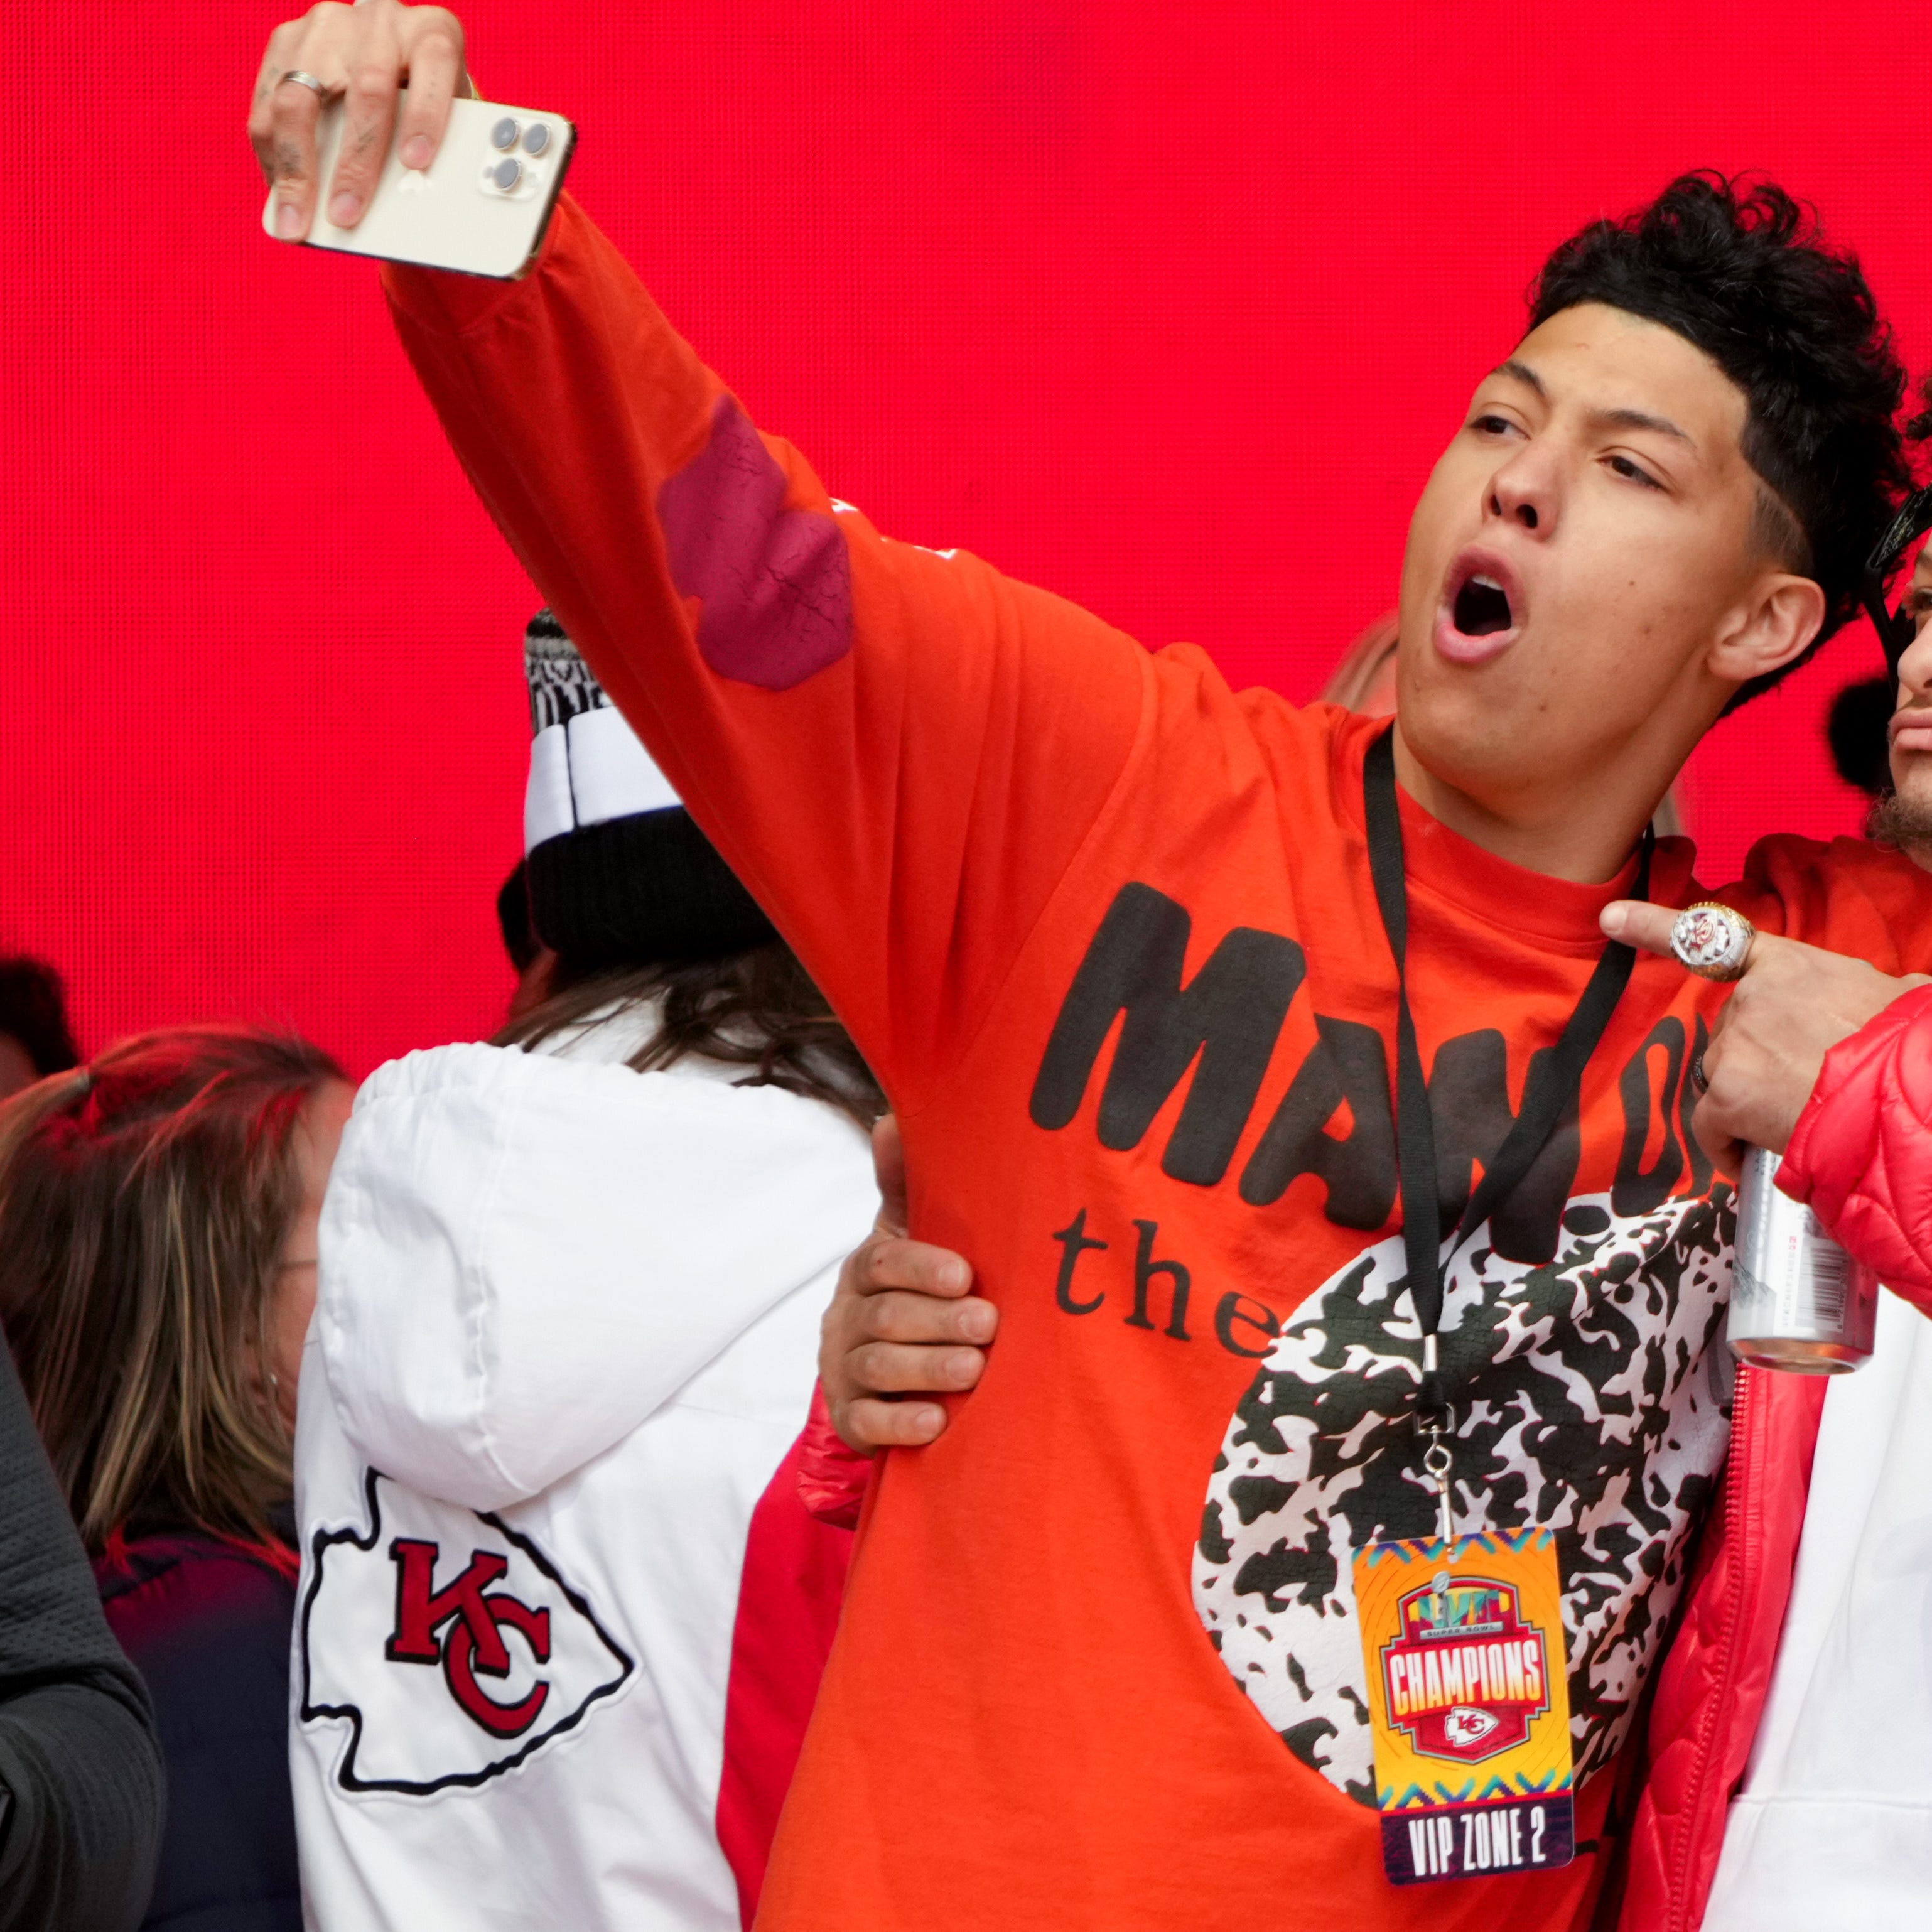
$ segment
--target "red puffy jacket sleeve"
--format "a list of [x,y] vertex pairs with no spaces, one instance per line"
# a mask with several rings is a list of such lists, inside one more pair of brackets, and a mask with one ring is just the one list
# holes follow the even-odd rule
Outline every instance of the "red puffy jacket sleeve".
[[1808,1204],[1836,1238],[1896,1292],[1932,1313],[1932,986],[1907,992],[1830,1052],[1790,1143],[1778,1180],[1784,1191]]
[[849,1448],[837,1433],[821,1384],[815,1387],[808,1421],[800,1441],[797,1487],[800,1498],[808,1513],[823,1522],[846,1529],[856,1528],[875,1465],[874,1460]]

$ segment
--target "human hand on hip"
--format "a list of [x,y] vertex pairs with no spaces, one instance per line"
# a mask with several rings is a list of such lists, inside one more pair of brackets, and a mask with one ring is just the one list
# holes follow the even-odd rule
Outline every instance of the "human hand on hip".
[[971,1295],[973,1271],[964,1258],[949,1250],[908,1238],[904,1162],[896,1120],[888,1114],[875,1127],[872,1142],[882,1207],[872,1235],[847,1258],[822,1323],[819,1375],[834,1425],[848,1447],[867,1454],[880,1448],[920,1446],[935,1440],[947,1425],[942,1405],[902,1399],[920,1394],[965,1391],[976,1384],[998,1324],[998,1311],[991,1303]]

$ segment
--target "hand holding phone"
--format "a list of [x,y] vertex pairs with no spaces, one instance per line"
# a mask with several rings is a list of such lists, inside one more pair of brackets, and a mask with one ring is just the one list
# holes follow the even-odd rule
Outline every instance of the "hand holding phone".
[[[248,124],[250,142],[277,199],[272,232],[290,242],[306,237],[316,211],[319,184],[317,130],[325,100],[347,101],[339,163],[331,184],[331,218],[340,227],[353,228],[371,196],[392,146],[410,168],[428,167],[441,144],[452,100],[468,94],[464,30],[456,16],[440,6],[404,6],[393,0],[368,0],[359,6],[320,4],[271,33],[254,89]],[[398,98],[408,85],[407,110],[398,124]]]
[[[325,212],[315,214],[304,240],[309,245],[500,278],[512,278],[524,272],[539,248],[574,146],[574,128],[562,116],[461,98],[452,104],[443,138],[427,168],[406,168],[400,158],[409,97],[400,96],[394,136],[382,170],[352,227],[337,224]],[[348,116],[343,103],[325,103],[316,127],[316,176],[325,182],[338,175]],[[281,202],[280,187],[272,187],[262,216],[264,230],[274,236]]]

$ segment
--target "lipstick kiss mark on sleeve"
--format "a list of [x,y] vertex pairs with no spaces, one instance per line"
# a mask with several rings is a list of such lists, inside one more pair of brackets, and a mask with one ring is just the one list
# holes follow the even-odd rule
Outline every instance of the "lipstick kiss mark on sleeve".
[[697,642],[704,661],[720,675],[776,691],[790,688],[844,656],[851,646],[853,620],[850,562],[843,536],[830,512],[786,507],[784,474],[734,400],[727,396],[716,406],[711,440],[686,468],[661,486],[657,507],[674,581],[680,594],[701,599]]

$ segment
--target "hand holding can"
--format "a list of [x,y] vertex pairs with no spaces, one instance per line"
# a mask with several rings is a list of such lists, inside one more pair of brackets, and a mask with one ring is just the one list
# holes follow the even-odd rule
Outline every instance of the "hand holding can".
[[1830,1236],[1810,1207],[1784,1193],[1775,1184],[1781,1156],[1764,1148],[1748,1149],[1738,1187],[1732,1290],[1726,1335],[1735,1355],[1754,1366],[1807,1374],[1838,1374],[1860,1367],[1872,1354],[1879,1285],[1876,1276]]

